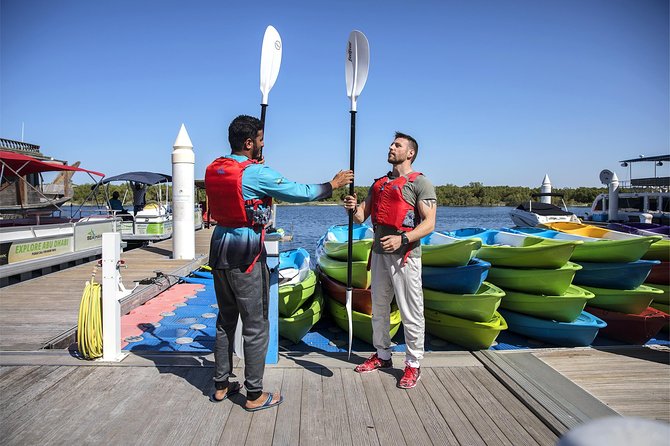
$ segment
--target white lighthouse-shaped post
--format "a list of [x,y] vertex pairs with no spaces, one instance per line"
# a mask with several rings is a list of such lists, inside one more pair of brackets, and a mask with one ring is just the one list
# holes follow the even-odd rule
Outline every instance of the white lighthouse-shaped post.
[[194,173],[195,156],[192,143],[184,125],[182,124],[173,146],[172,157],[172,196],[173,218],[173,259],[193,259],[195,255],[195,239],[194,198],[195,194]]
[[618,210],[618,199],[619,181],[616,173],[613,173],[610,181],[608,187],[609,191],[608,210],[608,221],[619,221]]
[[[552,187],[548,174],[545,174],[545,176],[542,183],[540,192],[543,194],[550,193],[551,193],[552,189]],[[539,198],[541,203],[551,204],[551,196],[547,196],[543,195]]]

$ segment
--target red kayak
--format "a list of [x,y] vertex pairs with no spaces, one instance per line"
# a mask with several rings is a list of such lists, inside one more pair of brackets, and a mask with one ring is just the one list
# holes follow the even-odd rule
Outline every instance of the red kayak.
[[664,261],[659,264],[653,266],[649,275],[645,281],[646,282],[654,284],[659,284],[670,285],[670,262]]
[[587,306],[584,310],[603,320],[607,323],[607,327],[600,329],[599,333],[609,338],[633,344],[644,344],[656,335],[670,319],[670,315],[659,310],[649,307],[640,314],[628,314],[604,310],[599,308]]
[[[322,272],[320,272],[320,280],[322,285],[322,289],[331,297],[342,304],[346,306],[346,285],[329,277]],[[369,315],[373,314],[372,313],[371,293],[370,289],[366,289],[352,288],[352,310]]]

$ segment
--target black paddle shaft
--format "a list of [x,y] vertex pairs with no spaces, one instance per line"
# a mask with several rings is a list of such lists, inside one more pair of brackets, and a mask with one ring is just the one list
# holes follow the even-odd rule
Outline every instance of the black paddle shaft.
[[[353,217],[355,210],[355,208],[349,211],[348,240],[347,273],[347,289],[352,290],[352,266],[353,244]],[[351,115],[350,146],[350,170],[354,172],[355,156],[355,135],[356,111],[350,111]],[[355,192],[354,186],[354,182],[352,181],[349,186],[349,195],[354,196]]]
[[[261,115],[260,119],[261,123],[261,128],[264,132],[265,121],[267,104],[261,104]],[[262,147],[259,154],[259,156],[262,160]]]

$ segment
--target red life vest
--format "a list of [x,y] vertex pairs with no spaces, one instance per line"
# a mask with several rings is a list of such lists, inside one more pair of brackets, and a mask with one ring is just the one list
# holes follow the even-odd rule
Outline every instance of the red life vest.
[[207,167],[205,177],[205,186],[209,204],[210,216],[221,226],[235,228],[243,227],[262,228],[264,224],[253,221],[254,212],[262,205],[267,208],[272,205],[272,197],[261,199],[244,200],[242,190],[242,178],[244,170],[251,165],[258,162],[254,160],[247,160],[243,162],[239,162],[232,158],[220,157],[214,161]]
[[418,223],[420,218],[415,206],[407,202],[403,197],[402,190],[407,182],[412,183],[422,173],[418,172],[413,172],[405,176],[401,176],[392,180],[387,176],[377,179],[372,187],[371,218],[373,225],[382,225],[392,227],[397,230],[407,232],[412,230]]
[[205,177],[205,185],[211,217],[221,226],[233,228],[248,227],[261,230],[260,248],[258,253],[245,272],[250,273],[262,253],[265,234],[265,221],[257,221],[253,218],[261,205],[267,210],[272,204],[272,198],[268,196],[262,199],[244,200],[242,189],[242,178],[245,169],[258,161],[248,159],[242,163],[232,158],[219,157],[207,167]]

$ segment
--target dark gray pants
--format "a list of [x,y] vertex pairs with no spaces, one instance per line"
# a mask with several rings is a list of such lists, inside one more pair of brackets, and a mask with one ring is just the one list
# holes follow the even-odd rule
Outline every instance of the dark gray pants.
[[263,388],[263,377],[269,337],[268,306],[269,296],[269,271],[263,254],[249,273],[245,273],[246,267],[217,270],[213,270],[214,282],[219,311],[216,326],[215,363],[216,367],[214,378],[215,383],[226,383],[232,373],[232,357],[234,349],[234,338],[239,314],[243,325],[242,333],[243,337],[245,384],[248,396],[258,397]]

